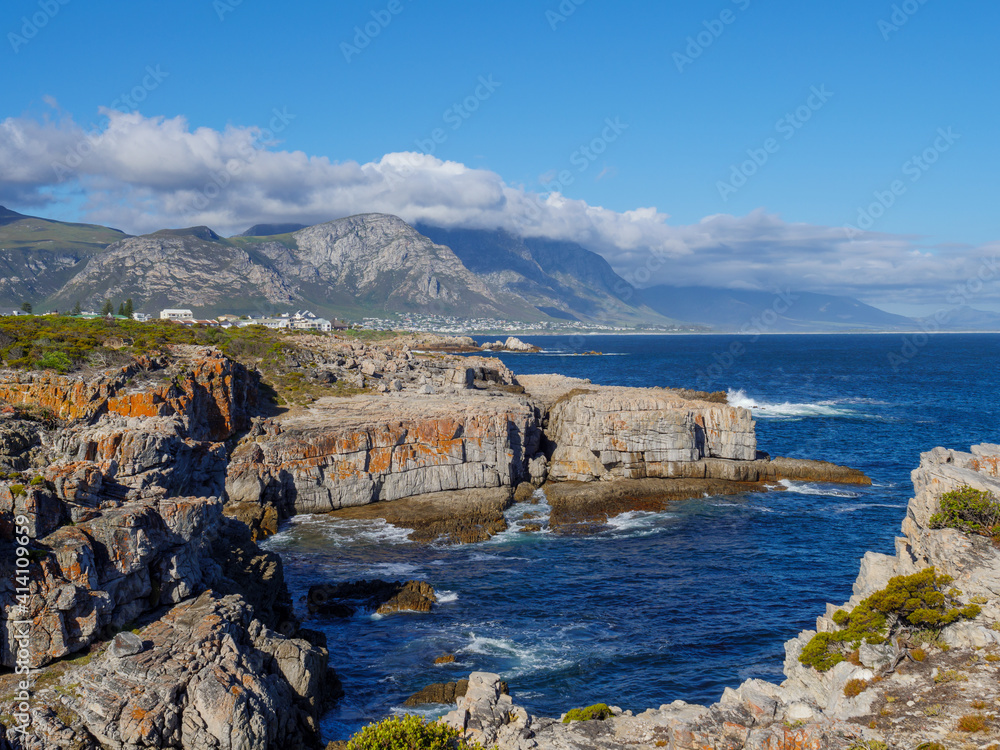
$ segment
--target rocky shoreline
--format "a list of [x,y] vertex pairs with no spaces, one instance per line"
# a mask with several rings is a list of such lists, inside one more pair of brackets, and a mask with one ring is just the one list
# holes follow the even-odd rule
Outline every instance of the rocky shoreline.
[[[1000,728],[996,721],[1000,693],[1000,547],[986,536],[970,535],[952,528],[932,528],[931,519],[943,494],[968,487],[1000,495],[1000,445],[976,445],[967,453],[939,448],[923,454],[913,477],[915,495],[909,503],[894,557],[870,552],[863,557],[851,600],[840,607],[831,604],[817,620],[817,631],[806,631],[786,643],[785,680],[777,685],[754,679],[726,691],[718,702],[707,707],[678,701],[639,713],[614,708],[606,720],[572,721],[530,715],[501,690],[500,676],[476,671],[469,676],[467,691],[444,720],[484,745],[505,750],[535,750],[619,748],[689,750],[705,748],[875,750],[890,748],[997,748]],[[799,661],[804,648],[817,633],[836,631],[835,612],[853,609],[896,576],[910,576],[931,567],[953,579],[951,595],[964,605],[974,604],[979,613],[971,620],[961,620],[945,627],[934,640],[915,649],[912,644],[861,645],[856,661],[845,660],[823,673]]]
[[[681,390],[610,387],[555,375],[517,377],[497,359],[418,351],[405,339],[375,343],[303,336],[295,360],[281,363],[314,394],[305,404],[266,404],[257,372],[210,347],[176,346],[118,368],[78,375],[0,370],[0,536],[7,565],[22,546],[32,575],[27,593],[16,590],[13,568],[5,572],[0,601],[9,615],[0,629],[0,658],[9,671],[27,654],[33,674],[30,722],[20,720],[17,674],[0,673],[0,748],[316,747],[318,718],[340,689],[322,635],[302,627],[293,614],[278,555],[262,551],[255,542],[275,532],[280,521],[297,513],[331,512],[354,518],[378,517],[413,530],[414,540],[460,542],[479,541],[506,529],[503,510],[543,487],[552,509],[550,524],[570,532],[620,513],[687,497],[754,491],[785,478],[870,484],[860,472],[822,462],[772,458],[758,451],[752,415],[715,395]],[[491,690],[489,677],[469,679],[472,698]],[[884,573],[890,563],[867,557],[866,568]]]

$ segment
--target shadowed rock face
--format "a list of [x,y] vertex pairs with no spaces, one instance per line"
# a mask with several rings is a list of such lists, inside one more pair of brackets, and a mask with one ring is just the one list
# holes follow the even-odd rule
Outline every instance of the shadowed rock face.
[[423,581],[390,582],[379,580],[363,580],[336,584],[318,584],[309,587],[308,604],[310,612],[341,617],[351,617],[359,608],[384,615],[407,611],[429,613],[437,600],[434,589]]
[[465,696],[470,680],[463,679],[456,682],[438,683],[431,684],[406,699],[404,706],[419,706],[429,704],[453,704],[459,698]]

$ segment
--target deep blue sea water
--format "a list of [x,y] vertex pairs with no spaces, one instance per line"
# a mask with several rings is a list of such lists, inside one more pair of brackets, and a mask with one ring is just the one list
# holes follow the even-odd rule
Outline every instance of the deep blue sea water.
[[[758,448],[775,455],[823,459],[861,469],[874,479],[872,488],[792,482],[782,491],[675,503],[664,513],[628,513],[589,537],[516,532],[521,506],[509,512],[514,529],[483,544],[451,547],[408,543],[405,532],[379,522],[340,522],[318,515],[295,518],[266,545],[282,554],[294,598],[301,599],[310,583],[372,577],[428,580],[442,597],[432,614],[306,621],[329,634],[332,664],[342,676],[347,696],[323,721],[326,739],[346,738],[363,724],[397,710],[407,696],[431,682],[455,680],[475,670],[498,671],[509,683],[514,700],[534,713],[557,715],[568,708],[602,702],[640,710],[679,699],[701,702],[717,701],[724,687],[754,677],[780,681],[784,641],[813,625],[825,602],[845,602],[866,549],[890,553],[912,491],[909,475],[921,453],[938,445],[961,449],[977,442],[999,442],[1000,334],[954,334],[929,337],[856,335],[522,337],[544,348],[546,353],[501,356],[516,373],[557,372],[606,384],[689,387],[729,391],[731,403],[751,407],[757,420]],[[456,653],[456,665],[433,666],[435,656]],[[583,356],[594,349],[607,356]]]

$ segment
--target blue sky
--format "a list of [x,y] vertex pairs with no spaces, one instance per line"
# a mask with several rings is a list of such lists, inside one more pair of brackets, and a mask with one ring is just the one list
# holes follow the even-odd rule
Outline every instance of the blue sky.
[[[319,221],[357,210],[397,210],[404,218],[499,226],[496,190],[512,205],[517,191],[536,201],[556,191],[576,208],[546,205],[547,220],[530,231],[582,240],[610,258],[620,272],[639,269],[650,251],[679,259],[675,277],[658,266],[649,281],[702,282],[691,255],[721,263],[726,246],[742,248],[723,283],[762,286],[769,266],[793,267],[819,291],[841,291],[902,306],[920,304],[928,284],[943,278],[929,258],[956,271],[949,284],[968,279],[996,239],[994,175],[999,164],[996,37],[1000,8],[986,3],[721,0],[663,4],[585,0],[493,3],[407,0],[271,3],[254,0],[182,0],[170,4],[7,0],[3,17],[4,132],[0,134],[0,199],[11,208],[61,218],[113,222],[130,233],[186,223],[210,223],[220,231],[239,231],[258,219]],[[256,133],[252,146],[283,157],[254,164],[254,188],[226,186],[204,211],[182,191],[204,189],[211,159],[229,133]],[[89,132],[106,133],[108,108],[135,112],[127,139],[96,147],[68,176],[52,169]],[[338,171],[335,165],[375,165],[397,152],[419,152],[437,159],[403,168],[403,179],[373,192],[349,190],[388,166]],[[444,161],[462,165],[466,186],[453,195]],[[850,247],[834,246],[847,224],[872,232],[850,236]],[[840,259],[828,273],[808,261],[835,252]],[[893,272],[910,257],[924,258],[911,275]],[[162,145],[170,137],[186,139],[183,156]],[[412,185],[403,198],[385,198],[402,183]],[[589,215],[587,230],[564,226]],[[654,206],[656,218],[628,214]],[[120,152],[139,155],[123,165]],[[857,279],[877,274],[878,285]]]

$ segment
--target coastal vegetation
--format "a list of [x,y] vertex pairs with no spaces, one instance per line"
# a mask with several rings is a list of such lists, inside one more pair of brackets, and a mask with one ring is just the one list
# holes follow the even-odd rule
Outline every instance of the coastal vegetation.
[[62,374],[124,366],[143,356],[166,354],[170,345],[214,346],[232,359],[261,374],[261,394],[278,405],[308,403],[321,396],[350,396],[365,390],[342,381],[331,383],[315,383],[310,379],[308,370],[313,354],[301,343],[304,337],[322,335],[311,331],[282,331],[255,325],[229,328],[200,325],[182,325],[166,320],[141,322],[125,319],[83,319],[66,316],[0,316],[0,366],[22,370],[51,370]]
[[401,717],[395,716],[368,725],[350,739],[347,744],[347,750],[483,750],[481,744],[463,739],[460,732],[438,721],[426,722],[420,717],[413,715],[408,715]]
[[583,708],[572,709],[566,713],[563,719],[563,723],[569,723],[574,721],[604,720],[613,716],[613,713],[608,705],[604,703],[599,703]]
[[930,526],[935,529],[953,528],[968,534],[987,536],[992,538],[994,542],[1000,542],[1000,502],[988,492],[975,489],[969,486],[965,486],[943,494],[940,501],[940,511],[930,517]]
[[63,373],[79,370],[89,366],[105,367],[125,364],[136,357],[160,351],[166,346],[179,344],[215,346],[234,359],[241,361],[270,358],[296,353],[298,349],[284,332],[257,326],[240,327],[227,329],[198,325],[180,325],[167,320],[141,323],[130,320],[110,319],[83,319],[66,316],[0,316],[0,358],[5,366],[14,369],[53,369]]
[[860,648],[861,644],[878,645],[911,635],[915,630],[934,635],[947,625],[962,619],[974,619],[982,610],[975,604],[960,606],[953,596],[958,592],[945,589],[953,580],[950,576],[937,574],[935,568],[931,567],[912,575],[892,577],[885,588],[867,597],[850,612],[839,610],[832,616],[839,629],[833,632],[818,632],[802,650],[798,661],[823,673],[845,660],[849,651]]
[[843,691],[845,696],[849,698],[855,697],[863,692],[869,686],[869,682],[861,679],[854,678],[847,681]]

